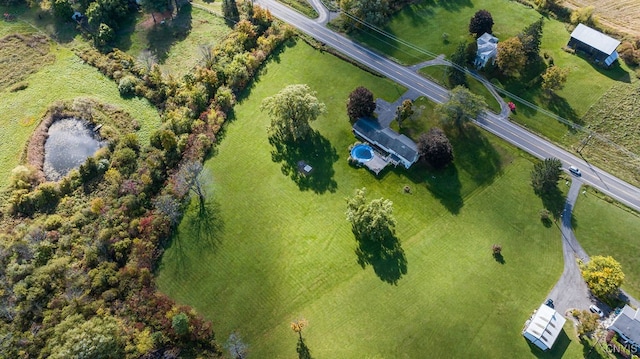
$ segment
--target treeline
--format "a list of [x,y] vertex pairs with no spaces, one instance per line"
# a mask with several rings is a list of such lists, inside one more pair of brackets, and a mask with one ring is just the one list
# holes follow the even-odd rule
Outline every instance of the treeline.
[[[120,50],[104,54],[94,50],[83,51],[78,55],[118,83],[122,95],[147,97],[162,113],[163,124],[152,133],[150,144],[141,143],[134,132],[135,120],[109,106],[82,99],[53,105],[47,114],[52,118],[75,116],[104,125],[100,131],[109,144],[57,183],[43,182],[39,163],[20,165],[13,171],[0,226],[0,358],[137,358],[218,357],[222,354],[210,324],[188,307],[179,305],[156,290],[152,273],[189,200],[189,192],[199,193],[200,201],[206,200],[197,189],[202,163],[216,141],[216,136],[235,100],[270,53],[293,34],[290,28],[275,21],[269,12],[256,6],[251,8],[226,39],[206,54],[204,63],[180,79],[164,75],[157,65],[145,66]],[[27,158],[38,158],[42,139],[35,134]]]

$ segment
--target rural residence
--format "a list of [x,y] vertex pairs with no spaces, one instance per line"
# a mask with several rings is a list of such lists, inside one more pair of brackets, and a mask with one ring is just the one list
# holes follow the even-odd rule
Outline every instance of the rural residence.
[[368,119],[358,119],[353,126],[353,131],[356,136],[374,146],[377,152],[374,159],[384,161],[384,166],[380,167],[372,168],[366,163],[364,164],[377,174],[388,164],[401,165],[408,169],[418,160],[419,155],[416,143],[406,136],[398,133],[388,128],[382,128],[376,120]]
[[522,333],[524,337],[543,351],[551,349],[562,330],[566,320],[561,314],[545,304],[542,304],[539,309],[535,311],[531,317],[526,323]]
[[616,332],[625,340],[631,344],[636,346],[640,346],[640,309],[636,310],[633,309],[627,305],[621,311],[617,316],[612,324],[607,328]]
[[495,57],[497,56],[497,48],[498,40],[499,39],[488,33],[485,33],[477,39],[477,52],[474,64],[478,69],[483,68],[487,64],[489,60],[492,60],[492,65],[495,61]]
[[618,54],[616,48],[620,45],[620,41],[582,24],[579,24],[571,34],[571,37],[567,46],[575,50],[584,52],[590,56],[595,62],[609,66],[618,58]]

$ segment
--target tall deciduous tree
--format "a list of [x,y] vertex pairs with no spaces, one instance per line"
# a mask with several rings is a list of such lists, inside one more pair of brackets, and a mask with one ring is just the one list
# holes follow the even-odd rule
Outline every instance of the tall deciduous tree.
[[535,61],[539,55],[540,46],[542,38],[543,28],[543,23],[544,19],[542,16],[540,19],[529,25],[518,36],[523,46],[523,49],[526,55],[529,62]]
[[143,11],[144,11],[151,14],[154,22],[155,24],[156,20],[154,13],[158,12],[160,13],[165,12],[168,8],[168,4],[166,0],[142,0],[141,4]]
[[562,164],[558,158],[548,158],[543,161],[536,163],[531,173],[531,182],[535,192],[538,194],[549,193],[556,187],[560,177]]
[[527,59],[522,42],[518,37],[514,37],[498,43],[497,52],[496,63],[498,67],[502,72],[504,74],[508,76],[517,76],[524,67]]
[[409,99],[405,99],[401,104],[396,110],[396,119],[400,128],[402,127],[402,123],[407,119],[412,116],[414,112],[413,109],[413,102]]
[[449,140],[445,134],[440,128],[433,127],[425,134],[424,132],[420,137],[418,143],[418,149],[421,157],[433,167],[439,169],[444,167],[453,161],[453,149]]
[[469,27],[469,32],[475,35],[476,38],[486,33],[492,33],[492,27],[494,23],[491,13],[489,11],[482,9],[483,10],[478,10],[470,20]]
[[367,117],[372,117],[375,110],[376,106],[373,93],[365,87],[360,86],[355,89],[350,93],[347,104],[347,112],[350,119],[352,123],[356,121],[360,118]]
[[462,86],[458,86],[451,91],[450,98],[447,102],[437,105],[435,111],[439,114],[441,122],[446,125],[454,125],[460,128],[469,121],[476,119],[479,114],[486,108],[486,103],[481,96],[473,94],[469,90]]
[[316,93],[310,89],[308,85],[304,84],[288,85],[277,94],[264,99],[261,106],[261,110],[266,111],[272,118],[270,131],[284,140],[289,140],[298,141],[304,139],[311,131],[310,122],[317,119],[317,117],[326,111],[326,106],[315,97]]
[[357,27],[361,26],[349,16],[355,17],[366,23],[378,26],[383,25],[390,13],[389,1],[385,0],[340,0],[339,3],[340,7],[343,12],[342,17],[346,26],[350,28]]
[[95,316],[86,321],[80,314],[69,316],[53,329],[53,334],[48,343],[50,350],[49,358],[56,359],[79,358],[112,359],[122,358],[124,355],[123,344],[121,340],[122,331],[118,323],[115,318],[106,316],[105,318]]
[[622,270],[620,263],[610,256],[593,256],[589,262],[581,265],[581,269],[582,275],[593,294],[597,297],[603,298],[617,293],[624,280],[625,275]]
[[587,310],[583,310],[579,312],[577,319],[578,319],[578,324],[577,329],[579,336],[586,335],[590,334],[596,330],[599,324],[599,317],[598,315]]
[[457,47],[454,53],[450,56],[450,62],[458,66],[447,66],[446,69],[447,78],[451,86],[454,87],[462,85],[463,86],[468,87],[467,81],[466,72],[458,68],[462,67],[462,68],[466,67],[467,49],[467,45],[465,42],[461,42]]
[[352,225],[353,232],[359,238],[376,242],[381,242],[394,235],[395,231],[396,220],[393,215],[393,204],[390,200],[382,198],[372,200],[368,204],[366,201],[366,188],[356,190],[355,196],[347,199],[347,219]]
[[546,70],[542,75],[542,83],[541,88],[546,92],[550,94],[554,92],[563,88],[566,82],[569,71],[568,69],[561,68],[557,66],[550,66]]

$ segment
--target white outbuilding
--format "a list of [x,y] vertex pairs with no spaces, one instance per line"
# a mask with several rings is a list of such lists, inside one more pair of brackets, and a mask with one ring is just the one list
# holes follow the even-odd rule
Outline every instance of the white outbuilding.
[[522,333],[524,337],[543,351],[551,349],[562,330],[566,320],[562,315],[543,303],[533,314],[530,319],[526,322]]

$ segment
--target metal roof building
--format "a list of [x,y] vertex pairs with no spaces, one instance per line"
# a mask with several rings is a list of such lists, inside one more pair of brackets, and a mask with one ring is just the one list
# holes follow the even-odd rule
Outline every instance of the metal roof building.
[[551,349],[562,330],[566,320],[562,315],[543,303],[539,309],[535,311],[531,318],[525,323],[525,327],[522,334],[526,338],[533,344],[543,350]]
[[620,45],[620,41],[580,23],[573,31],[567,47],[586,52],[592,56],[596,62],[603,63],[607,66],[609,66],[618,58],[618,54],[616,48]]
[[608,329],[613,330],[626,340],[640,347],[640,310],[634,310],[626,304],[622,311],[617,316],[612,325],[610,325]]

